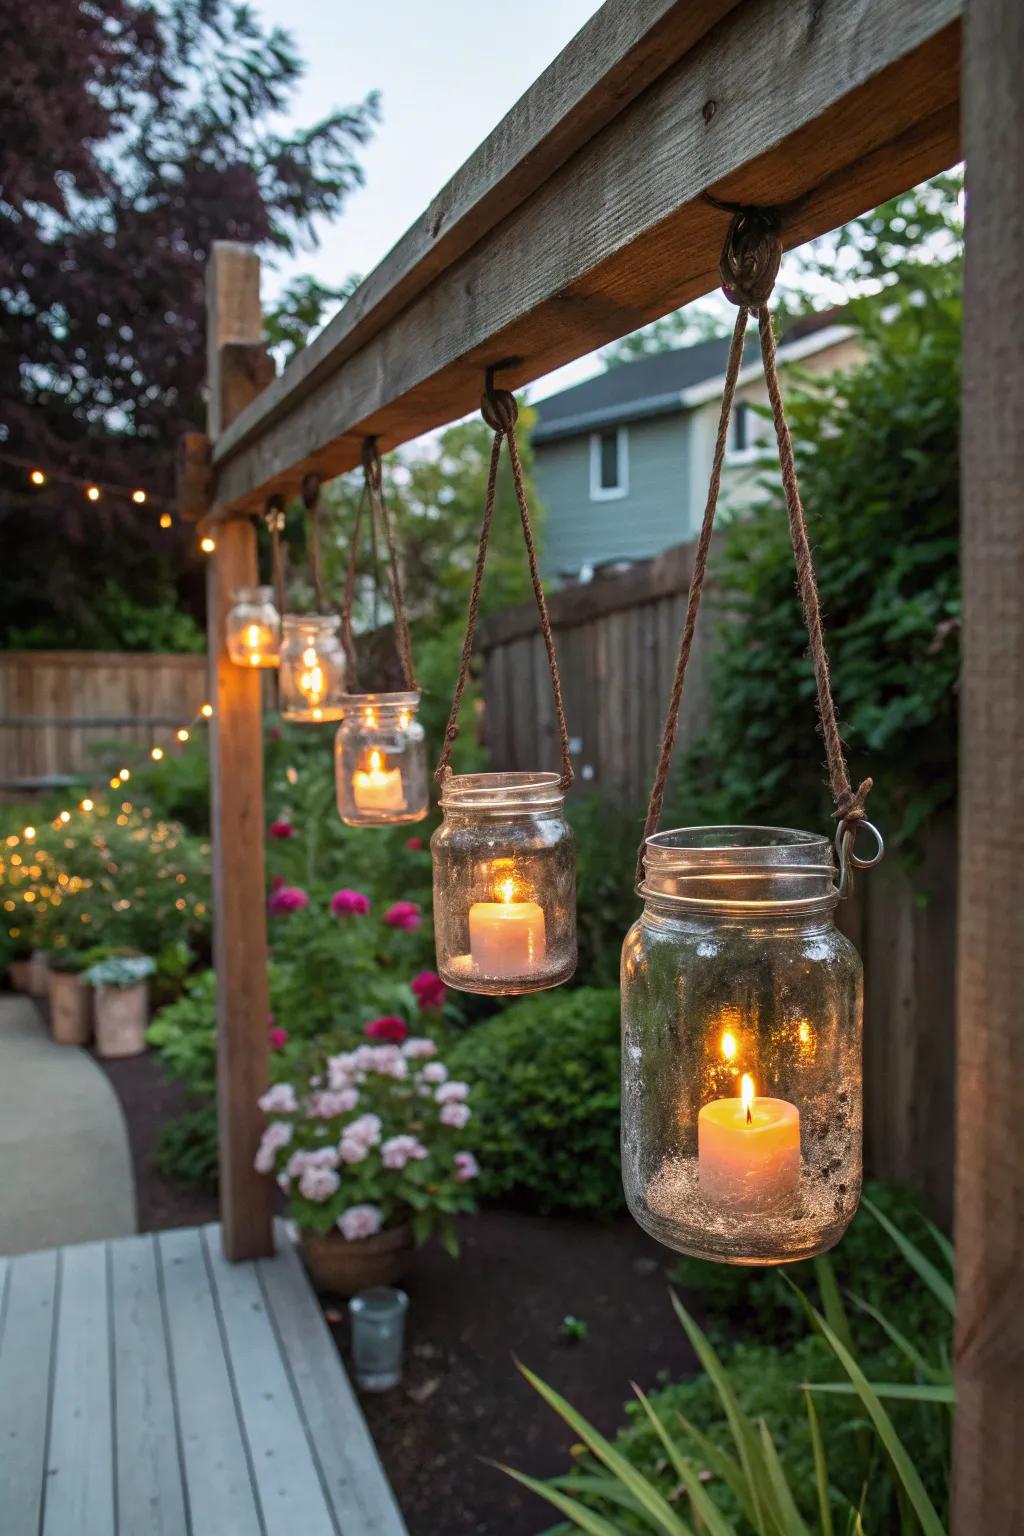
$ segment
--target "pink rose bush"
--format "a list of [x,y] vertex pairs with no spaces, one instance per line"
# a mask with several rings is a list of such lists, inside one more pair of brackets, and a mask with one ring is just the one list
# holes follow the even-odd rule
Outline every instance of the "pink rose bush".
[[384,922],[395,929],[406,931],[414,931],[420,927],[422,920],[421,910],[416,903],[409,901],[398,901],[391,906],[384,915]]
[[292,887],[282,883],[272,890],[268,903],[268,910],[273,915],[279,915],[288,914],[305,909],[309,904],[309,898],[306,891],[298,887]]
[[446,1000],[446,988],[440,977],[435,972],[427,970],[419,973],[411,979],[410,988],[415,996],[421,1010],[439,1009],[443,1008]]
[[367,1023],[364,1028],[364,1032],[368,1039],[375,1041],[382,1041],[401,1044],[408,1038],[409,1030],[405,1020],[398,1016],[388,1015],[373,1020]]
[[370,900],[364,893],[348,888],[342,888],[335,892],[330,901],[330,912],[336,916],[363,916],[368,914],[371,906]]
[[275,1084],[259,1101],[270,1118],[255,1158],[257,1171],[274,1176],[289,1198],[289,1213],[301,1229],[322,1234],[336,1229],[346,1241],[358,1241],[411,1222],[419,1243],[438,1230],[449,1251],[456,1252],[453,1216],[475,1209],[471,1186],[481,1170],[466,1140],[472,1119],[470,1084],[451,1080],[435,1041],[427,1036],[409,1037],[404,1021],[384,1016],[373,1025],[402,1024],[402,1039],[381,1038],[384,1030],[353,1048],[311,1059],[299,1080]]

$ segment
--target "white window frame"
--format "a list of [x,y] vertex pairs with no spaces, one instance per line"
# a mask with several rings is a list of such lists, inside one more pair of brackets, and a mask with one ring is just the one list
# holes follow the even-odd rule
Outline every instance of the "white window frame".
[[[628,495],[629,481],[628,427],[592,432],[590,436],[589,468],[590,478],[590,501],[604,501],[621,499]],[[611,430],[615,431],[617,442],[617,457],[618,483],[612,487],[604,487],[601,483],[601,440]]]
[[[735,402],[733,416],[730,421],[728,442],[726,452],[726,462],[731,465],[741,465],[755,462],[761,458],[765,452],[767,445],[766,441],[748,442],[747,446],[740,448],[733,446],[733,438],[737,412],[740,407],[750,413],[752,402],[740,399]],[[749,423],[758,419],[756,411],[747,416],[749,431]]]

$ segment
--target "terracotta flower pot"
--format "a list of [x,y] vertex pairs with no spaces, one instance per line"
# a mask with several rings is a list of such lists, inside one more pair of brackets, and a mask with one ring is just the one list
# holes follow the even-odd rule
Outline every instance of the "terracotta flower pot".
[[411,1224],[405,1224],[368,1238],[347,1241],[337,1230],[322,1236],[306,1232],[300,1233],[300,1245],[305,1262],[317,1291],[334,1293],[347,1298],[372,1287],[392,1285],[404,1276],[410,1265],[415,1249]]
[[14,991],[21,993],[28,993],[31,970],[31,962],[28,958],[10,962],[9,977],[11,986]]
[[131,986],[123,987],[100,985],[95,987],[95,1037],[97,1054],[105,1058],[127,1057],[142,1053],[145,1049],[145,1035],[148,1019],[148,986],[145,981]]
[[49,971],[50,1024],[52,1037],[57,1043],[78,1046],[88,1044],[92,1035],[92,1000],[91,989],[77,974]]
[[28,963],[28,991],[31,996],[40,1000],[47,1000],[49,992],[49,972],[48,953],[43,950],[34,950]]

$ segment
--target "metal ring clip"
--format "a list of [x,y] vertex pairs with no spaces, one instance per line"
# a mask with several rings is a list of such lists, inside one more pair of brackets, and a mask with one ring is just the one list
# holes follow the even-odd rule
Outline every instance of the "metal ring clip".
[[[866,819],[862,818],[854,822],[840,824],[836,832],[835,847],[839,863],[839,897],[845,896],[850,888],[851,869],[866,870],[874,868],[881,862],[885,853],[884,839],[878,828]],[[865,829],[873,835],[876,843],[876,851],[870,859],[859,858],[853,849],[858,832]]]

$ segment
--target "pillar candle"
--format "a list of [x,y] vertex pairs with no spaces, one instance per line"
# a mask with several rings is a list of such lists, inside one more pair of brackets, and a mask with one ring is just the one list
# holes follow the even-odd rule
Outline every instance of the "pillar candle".
[[753,1080],[744,1074],[741,1097],[716,1099],[702,1107],[698,1116],[698,1149],[699,1181],[702,1192],[710,1200],[737,1211],[754,1211],[776,1204],[798,1188],[800,1176],[800,1117],[797,1107],[786,1100],[755,1096]]
[[483,976],[511,978],[525,976],[538,969],[544,959],[546,950],[544,913],[542,907],[534,901],[513,901],[513,881],[502,882],[499,902],[476,902],[469,909],[470,953],[474,964]]

